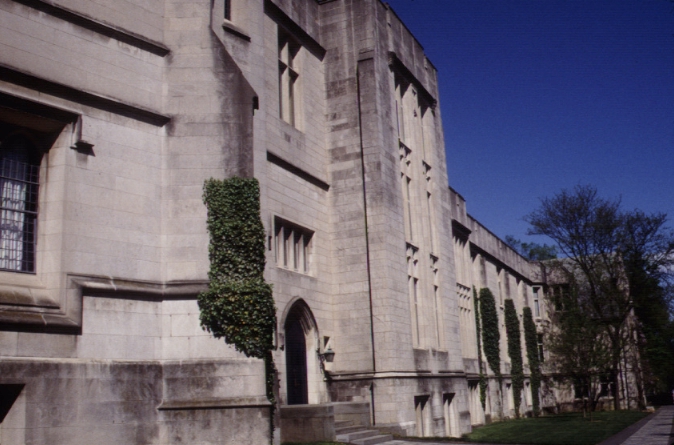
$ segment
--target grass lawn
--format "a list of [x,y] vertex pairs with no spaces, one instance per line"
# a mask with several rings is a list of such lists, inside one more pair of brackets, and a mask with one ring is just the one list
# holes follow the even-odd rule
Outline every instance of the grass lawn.
[[646,416],[648,413],[629,411],[618,411],[616,412],[599,412],[593,413],[592,423],[588,418],[583,418],[581,413],[567,413],[536,418],[528,418],[499,422],[477,428],[463,439],[471,442],[532,444],[539,445],[594,445],[615,434]]

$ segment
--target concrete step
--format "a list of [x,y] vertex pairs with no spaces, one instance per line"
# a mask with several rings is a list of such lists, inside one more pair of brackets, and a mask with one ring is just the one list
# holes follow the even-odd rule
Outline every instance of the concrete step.
[[335,427],[335,431],[337,435],[343,435],[354,432],[364,430],[367,428],[360,425],[352,425],[350,426]]
[[347,442],[352,442],[358,439],[362,439],[374,436],[379,435],[379,431],[362,429],[360,431],[350,432],[351,433],[341,435],[341,437],[345,438]]
[[390,441],[393,439],[392,435],[377,435],[352,441],[351,443],[355,445],[372,445],[379,444]]
[[341,420],[339,421],[335,421],[335,428],[339,428],[343,427],[354,426],[355,424],[356,423],[352,420]]

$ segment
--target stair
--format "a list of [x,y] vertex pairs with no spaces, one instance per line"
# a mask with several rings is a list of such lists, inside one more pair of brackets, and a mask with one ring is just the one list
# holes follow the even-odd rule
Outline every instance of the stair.
[[360,425],[355,425],[353,421],[344,421],[335,423],[336,439],[337,441],[356,445],[372,445],[381,444],[392,440],[392,436],[387,434],[380,434],[380,432]]

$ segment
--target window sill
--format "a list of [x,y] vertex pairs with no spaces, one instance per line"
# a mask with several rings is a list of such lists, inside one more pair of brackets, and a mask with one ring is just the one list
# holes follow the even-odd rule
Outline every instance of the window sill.
[[222,26],[224,31],[244,40],[248,42],[251,42],[251,37],[246,34],[242,29],[238,27],[228,20],[224,18]]
[[0,271],[0,305],[21,306],[30,306],[50,308],[59,308],[58,303],[52,299],[44,285],[34,273],[29,273]]
[[311,278],[315,278],[314,276],[309,273],[307,273],[283,267],[284,266],[278,266],[277,264],[276,268],[277,270],[296,275],[303,277]]

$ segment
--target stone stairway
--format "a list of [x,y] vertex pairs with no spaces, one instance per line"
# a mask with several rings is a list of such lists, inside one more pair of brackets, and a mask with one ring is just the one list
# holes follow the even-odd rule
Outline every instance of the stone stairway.
[[361,425],[357,425],[354,421],[349,420],[347,421],[336,421],[335,423],[336,441],[357,445],[372,445],[385,443],[392,440],[392,436],[388,434],[382,434],[378,431]]

